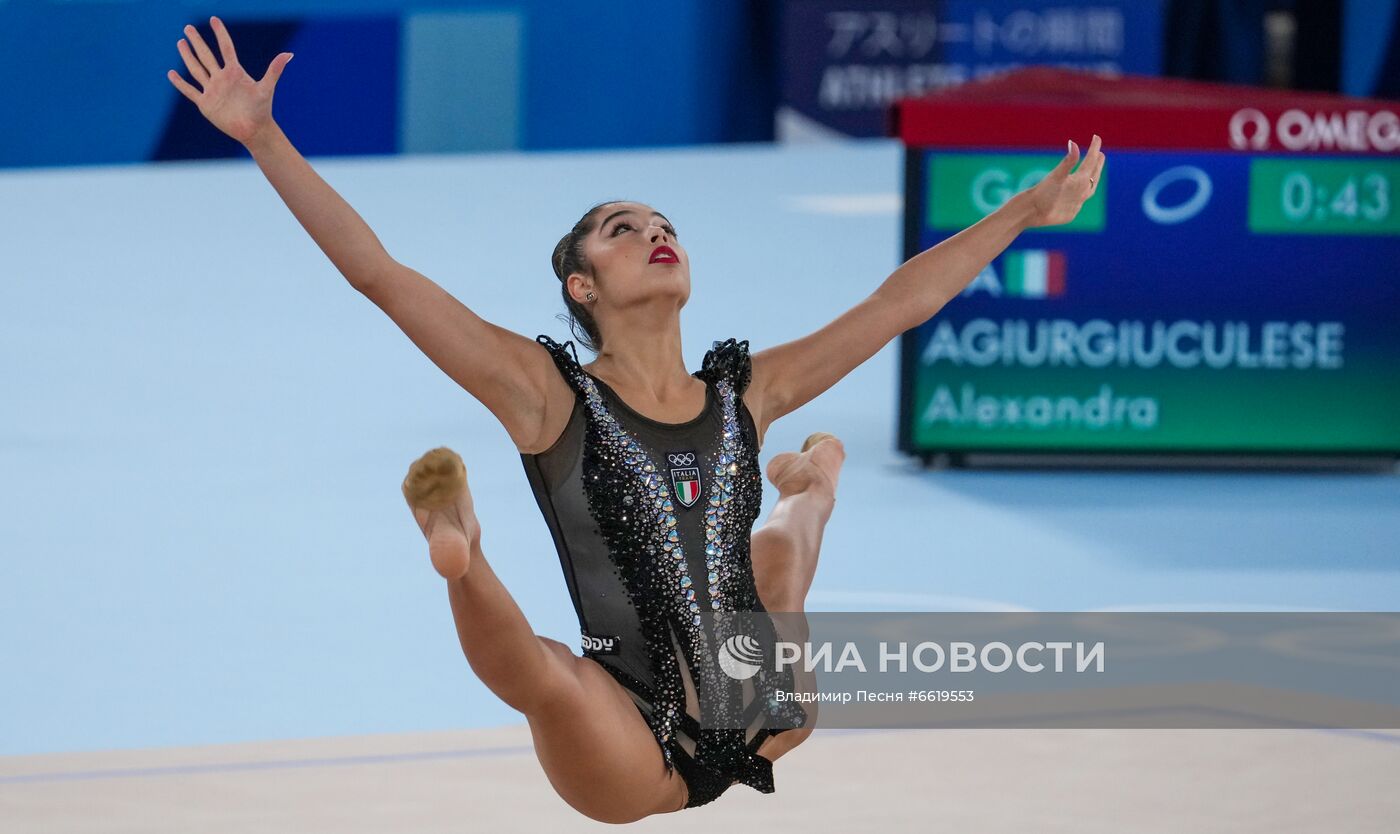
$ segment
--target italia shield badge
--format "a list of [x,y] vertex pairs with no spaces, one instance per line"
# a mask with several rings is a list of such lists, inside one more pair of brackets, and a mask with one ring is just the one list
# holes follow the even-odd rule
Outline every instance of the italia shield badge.
[[693,451],[674,453],[668,453],[667,457],[670,464],[670,478],[676,498],[682,505],[689,507],[695,504],[701,492],[700,470],[697,464],[697,454]]

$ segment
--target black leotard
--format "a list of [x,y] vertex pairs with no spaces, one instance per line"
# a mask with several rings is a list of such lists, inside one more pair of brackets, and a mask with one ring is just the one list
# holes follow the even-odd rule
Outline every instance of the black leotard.
[[724,637],[700,611],[765,611],[755,588],[748,541],[763,498],[756,429],[741,398],[751,375],[747,341],[714,342],[696,376],[707,383],[706,407],[698,417],[680,424],[659,423],[633,411],[603,382],[586,371],[565,346],[541,334],[536,339],[547,348],[577,398],[566,429],[547,451],[520,456],[554,541],[583,634],[582,654],[598,662],[630,693],[659,744],[668,770],[674,767],[687,782],[690,808],[714,800],[737,780],[764,793],[773,793],[772,763],[755,752],[766,737],[805,724],[806,716],[794,702],[774,700],[774,688],[791,689],[791,671],[776,675],[768,666],[749,679],[736,681],[719,668],[717,648]]

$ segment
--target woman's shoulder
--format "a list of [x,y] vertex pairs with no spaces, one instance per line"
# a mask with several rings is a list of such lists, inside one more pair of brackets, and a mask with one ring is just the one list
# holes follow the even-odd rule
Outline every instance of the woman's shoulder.
[[579,365],[576,349],[572,340],[568,340],[561,344],[546,334],[539,334],[535,338],[551,355],[556,361],[562,364],[568,364]]
[[546,349],[565,382],[577,393],[586,378],[587,374],[580,361],[573,340],[567,340],[561,344],[546,334],[538,334],[535,340]]
[[723,341],[714,341],[705,355],[701,370],[696,374],[708,382],[717,383],[722,380],[728,381],[735,389],[736,394],[741,395],[747,387],[751,378],[751,363],[748,340],[738,340],[730,338]]
[[542,455],[556,447],[569,426],[574,422],[587,375],[580,363],[572,340],[559,343],[546,334],[536,335],[535,340],[545,348],[554,362],[558,372],[549,382],[545,405],[542,409],[540,431],[541,437],[527,447],[517,444],[518,451],[524,455]]

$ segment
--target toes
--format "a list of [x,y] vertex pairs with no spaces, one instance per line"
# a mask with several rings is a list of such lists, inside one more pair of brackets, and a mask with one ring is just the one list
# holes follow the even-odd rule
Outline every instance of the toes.
[[835,458],[838,467],[844,461],[845,455],[844,446],[840,440],[831,436],[829,440],[813,450],[813,455],[814,459],[822,457]]
[[466,485],[465,468],[460,457],[449,448],[440,447],[426,453],[412,464],[403,485],[403,490],[406,498],[412,506],[435,510],[446,509],[454,504],[457,496]]
[[766,468],[766,473],[768,480],[776,486],[778,478],[798,456],[798,454],[793,452],[783,452],[773,457],[768,464]]
[[804,453],[810,449],[813,462],[822,461],[829,465],[834,460],[837,468],[843,463],[845,456],[844,445],[840,439],[827,432],[816,432],[809,436],[803,446]]
[[403,493],[415,519],[428,541],[430,558],[437,572],[449,580],[461,579],[469,568],[471,550],[480,535],[480,527],[471,508],[471,497],[466,487],[466,472],[460,456],[447,447],[439,447],[426,453],[412,463],[401,487]]
[[787,475],[787,471],[797,463],[798,459],[804,457],[817,467],[834,486],[838,474],[845,457],[844,446],[840,439],[828,432],[815,432],[807,437],[800,452],[785,452],[774,456],[766,468],[767,479],[776,486]]

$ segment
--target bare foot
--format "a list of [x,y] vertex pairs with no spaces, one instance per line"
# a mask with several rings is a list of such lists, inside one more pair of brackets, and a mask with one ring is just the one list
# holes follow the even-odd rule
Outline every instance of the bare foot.
[[785,452],[774,456],[767,465],[766,472],[768,479],[778,490],[783,495],[815,489],[827,494],[834,501],[840,470],[845,458],[844,446],[840,440],[830,433],[816,432],[809,436],[804,443],[801,452]]
[[462,460],[456,453],[444,446],[425,453],[411,465],[402,486],[404,496],[428,542],[431,561],[438,573],[450,580],[460,579],[469,569],[471,552],[480,536],[480,526],[475,514]]

